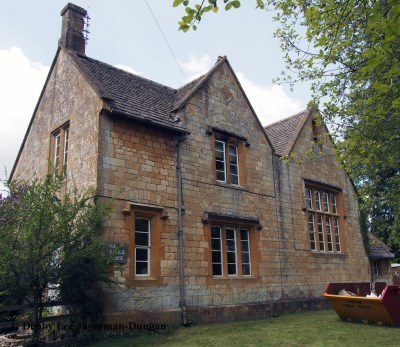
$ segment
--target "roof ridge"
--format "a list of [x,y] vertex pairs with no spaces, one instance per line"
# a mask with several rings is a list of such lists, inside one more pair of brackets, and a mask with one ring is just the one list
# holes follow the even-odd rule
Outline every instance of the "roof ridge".
[[264,128],[266,129],[273,126],[277,125],[286,121],[290,120],[290,119],[300,115],[307,111],[309,109],[305,109],[295,114],[284,118],[270,124],[265,126]]
[[172,91],[176,91],[177,89],[166,85],[161,83],[142,76],[140,75],[129,72],[123,69],[121,69],[112,65],[96,59],[78,53],[74,53],[80,58],[90,60],[97,63],[107,66],[111,68],[122,72],[131,76],[139,78],[158,85],[161,87],[170,89]]

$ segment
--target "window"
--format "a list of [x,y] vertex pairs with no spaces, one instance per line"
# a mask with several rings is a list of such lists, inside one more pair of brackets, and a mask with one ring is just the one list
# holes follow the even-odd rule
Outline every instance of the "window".
[[219,140],[215,140],[215,161],[216,177],[217,181],[228,183],[235,185],[239,185],[239,156],[238,145],[227,141]]
[[64,173],[62,174],[67,174],[68,166],[69,140],[69,122],[52,133],[51,148],[51,161],[53,165],[54,170],[59,174]]
[[307,216],[307,222],[310,241],[310,247],[312,251],[321,252],[337,253],[341,252],[340,225],[340,216],[338,213],[338,201],[339,191],[334,190],[321,186],[315,186],[306,184],[305,191],[305,208]]
[[373,267],[374,275],[380,276],[379,275],[379,265],[378,261],[373,261]]
[[151,241],[150,232],[150,219],[146,218],[137,217],[135,220],[135,275],[139,276],[148,275],[150,274],[150,254],[151,246],[150,239]]
[[160,285],[162,281],[160,263],[164,256],[164,247],[161,242],[161,236],[164,224],[164,220],[168,219],[168,215],[166,214],[162,206],[142,204],[139,203],[127,202],[122,211],[125,216],[125,230],[129,230],[129,239],[126,240],[128,251],[128,268],[126,282],[128,286],[151,286]]
[[244,277],[252,275],[251,258],[250,232],[248,228],[230,226],[216,225],[211,225],[211,247],[212,269],[212,276],[240,276]]

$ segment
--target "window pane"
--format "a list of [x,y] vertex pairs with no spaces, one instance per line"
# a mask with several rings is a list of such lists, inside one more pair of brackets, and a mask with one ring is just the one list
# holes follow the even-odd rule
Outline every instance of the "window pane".
[[230,174],[233,175],[238,175],[238,167],[235,165],[230,164]]
[[237,156],[237,146],[233,145],[229,145],[229,152],[230,156]]
[[336,197],[334,194],[331,194],[332,210],[333,213],[336,214],[337,214],[337,210]]
[[232,184],[238,185],[239,183],[238,176],[236,175],[232,175],[232,174],[230,175],[231,181],[230,179],[231,183]]
[[221,263],[222,261],[221,252],[217,251],[212,251],[212,262],[215,263]]
[[249,263],[250,261],[250,257],[249,253],[245,252],[242,252],[242,263]]
[[315,191],[315,196],[316,210],[319,211],[321,210],[320,192],[319,191]]
[[312,209],[312,193],[311,189],[307,188],[306,188],[305,192],[306,202],[306,208],[308,209]]
[[137,218],[135,220],[135,231],[146,232],[150,231],[149,230],[149,219]]
[[325,220],[326,228],[327,239],[328,247],[328,251],[331,252],[333,251],[332,235],[331,226],[331,217],[326,217],[326,222]]
[[224,152],[225,150],[224,142],[220,141],[215,141],[215,147],[216,151]]
[[227,262],[230,263],[236,263],[236,256],[235,252],[227,252]]
[[224,162],[216,161],[216,170],[224,172],[225,168]]
[[226,168],[225,159],[225,143],[221,141],[215,141],[215,152],[216,172],[216,176],[217,180],[225,182],[226,180],[226,176],[225,172]]
[[224,152],[217,151],[215,152],[216,158],[216,159],[220,161],[224,161]]
[[321,215],[318,215],[317,218],[318,232],[318,236],[319,250],[321,251],[325,251],[324,237],[323,226],[323,219]]
[[249,276],[250,274],[250,265],[248,264],[242,264],[242,274],[245,276]]
[[334,217],[334,225],[335,241],[336,251],[339,252],[341,251],[340,242],[340,236],[339,223],[339,219],[336,217]]
[[219,239],[212,239],[211,241],[212,249],[215,250],[220,250],[221,248],[221,240]]
[[308,217],[308,226],[310,237],[310,242],[311,250],[316,250],[315,237],[314,219],[314,217],[313,213],[309,212]]
[[235,229],[227,228],[226,229],[226,252],[228,268],[228,275],[236,275],[236,258],[237,260],[236,253],[236,244],[235,233]]
[[225,177],[225,173],[220,171],[217,171],[216,174],[216,179],[219,181],[224,181],[224,182],[226,181]]
[[140,262],[136,261],[136,266],[135,273],[140,275],[147,275],[149,274],[148,267],[148,262]]
[[235,239],[234,232],[235,234],[235,230],[233,229],[228,229],[227,227],[226,232],[226,238],[229,239],[233,240]]
[[136,248],[136,261],[148,261],[148,249],[140,248]]
[[248,252],[249,250],[248,242],[247,241],[243,241],[242,240],[241,245],[242,252]]
[[220,264],[213,264],[212,267],[213,271],[213,275],[215,276],[219,276],[222,275],[222,265]]
[[324,210],[325,212],[329,212],[329,194],[324,192],[323,195],[324,206]]
[[220,227],[211,227],[211,237],[214,238],[220,238]]
[[228,264],[228,274],[231,275],[236,275],[236,264]]
[[231,251],[234,252],[235,250],[235,241],[233,240],[228,240],[227,238],[227,251]]
[[213,275],[222,275],[222,257],[221,236],[221,227],[213,226],[211,228],[211,239],[212,259],[212,263]]
[[135,232],[135,245],[138,246],[149,246],[149,233]]

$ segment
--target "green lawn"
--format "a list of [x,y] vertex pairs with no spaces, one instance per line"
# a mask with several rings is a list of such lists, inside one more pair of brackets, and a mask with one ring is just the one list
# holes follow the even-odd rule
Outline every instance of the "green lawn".
[[120,347],[129,346],[253,346],[369,346],[400,346],[400,328],[395,328],[357,323],[342,322],[333,310],[326,310],[297,314],[289,314],[261,320],[201,325],[196,325],[189,328],[180,328],[172,329],[166,332],[150,333],[144,333],[135,336],[113,337],[99,341],[89,346],[97,347],[114,346]]

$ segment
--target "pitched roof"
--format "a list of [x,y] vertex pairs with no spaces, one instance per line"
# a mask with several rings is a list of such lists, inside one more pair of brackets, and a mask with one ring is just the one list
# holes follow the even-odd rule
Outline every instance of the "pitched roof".
[[369,235],[370,246],[369,259],[373,260],[386,259],[393,259],[394,255],[389,247],[375,235],[369,232],[368,237]]
[[68,51],[83,73],[84,73],[101,97],[107,99],[111,107],[112,112],[134,118],[146,122],[150,122],[180,131],[184,131],[184,128],[178,119],[172,113],[174,102],[178,93],[177,90],[125,71],[94,59]]
[[218,68],[220,66],[225,62],[227,62],[227,57],[226,56],[222,57],[218,57],[217,61],[213,67],[205,74],[190,82],[179,89],[178,89],[173,108],[173,112],[179,110],[191,97],[210,77]]
[[288,155],[304,124],[304,123],[311,111],[309,107],[308,109],[298,113],[294,115],[271,124],[265,127],[266,132],[274,148],[277,155],[284,156]]

